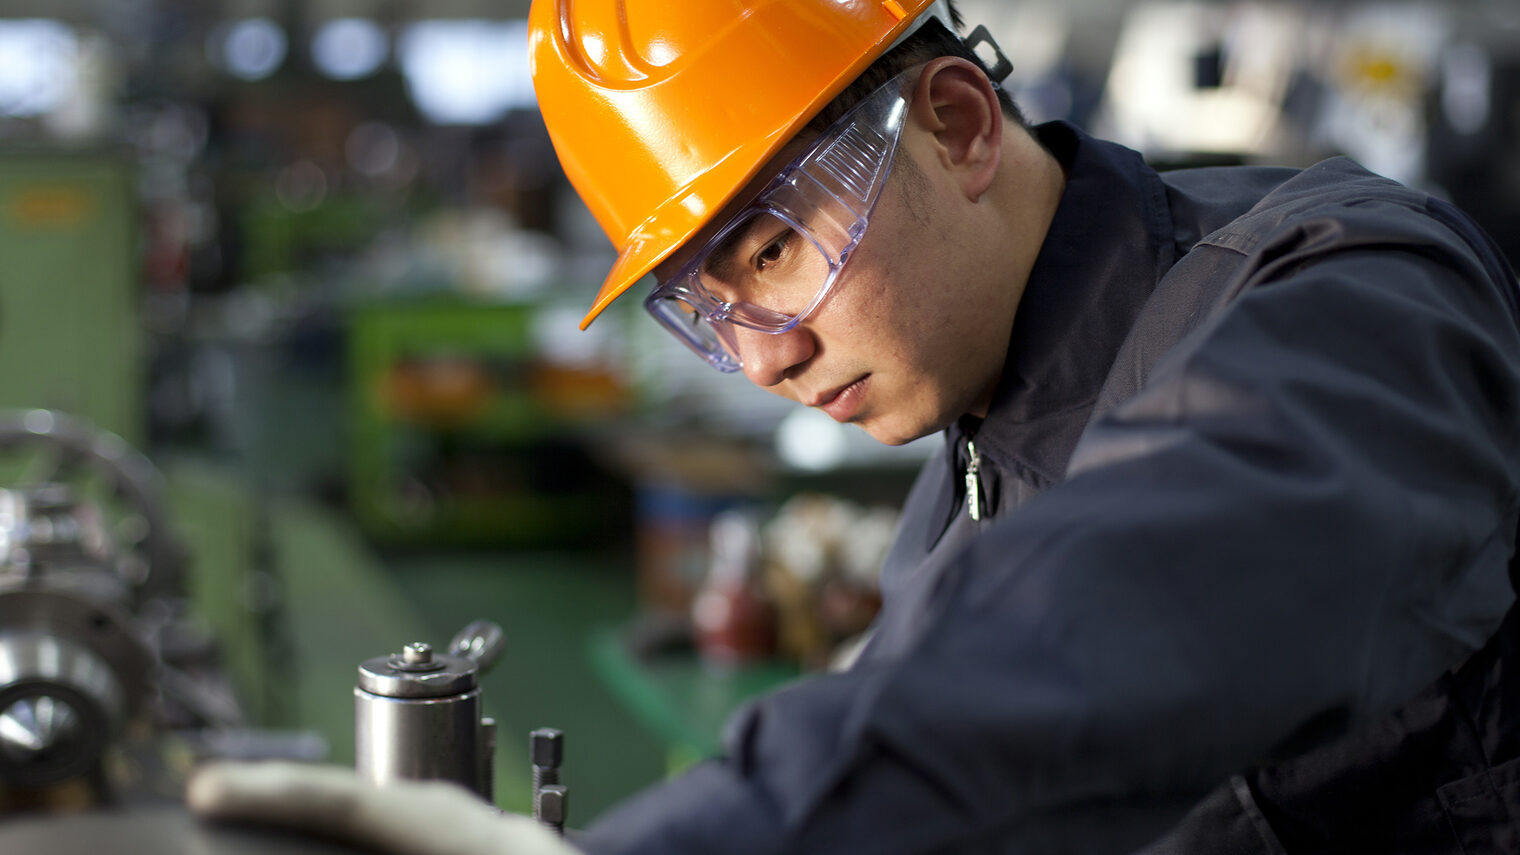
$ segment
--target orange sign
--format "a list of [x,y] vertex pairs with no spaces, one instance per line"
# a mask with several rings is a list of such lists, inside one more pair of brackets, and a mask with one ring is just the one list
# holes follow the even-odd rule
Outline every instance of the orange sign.
[[52,229],[78,226],[95,214],[96,204],[92,195],[83,188],[65,185],[40,185],[21,189],[9,198],[5,207],[8,220],[15,225],[35,229]]

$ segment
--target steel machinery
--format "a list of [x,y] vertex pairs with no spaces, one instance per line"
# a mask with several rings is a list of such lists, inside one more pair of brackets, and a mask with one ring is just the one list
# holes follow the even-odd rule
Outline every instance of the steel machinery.
[[48,806],[62,792],[70,804],[110,802],[120,795],[121,782],[108,761],[137,736],[168,728],[221,729],[242,727],[244,720],[229,682],[217,671],[214,642],[186,613],[184,552],[167,523],[159,474],[147,459],[116,437],[53,410],[0,412],[0,811]]
[[[484,715],[480,677],[494,664],[506,646],[505,636],[498,624],[478,619],[458,631],[443,654],[424,641],[405,644],[400,652],[367,659],[359,665],[355,697],[355,764],[358,775],[378,786],[400,780],[444,780],[460,784],[489,803],[494,803],[493,763],[496,740],[496,721]],[[529,753],[532,766],[532,811],[534,818],[559,834],[564,832],[568,793],[560,778],[564,739],[562,731],[540,727],[529,734]]]

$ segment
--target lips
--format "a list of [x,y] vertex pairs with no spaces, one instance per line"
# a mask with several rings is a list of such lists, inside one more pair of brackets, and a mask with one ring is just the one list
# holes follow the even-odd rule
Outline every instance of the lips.
[[836,421],[841,423],[849,421],[856,413],[863,401],[865,388],[869,379],[868,375],[822,395],[810,405],[823,411]]

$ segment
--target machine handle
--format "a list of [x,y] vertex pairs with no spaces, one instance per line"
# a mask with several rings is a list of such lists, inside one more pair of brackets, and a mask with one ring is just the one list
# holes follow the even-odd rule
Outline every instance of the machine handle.
[[455,635],[449,645],[449,654],[467,658],[475,663],[482,675],[494,664],[506,647],[506,640],[504,632],[498,624],[485,620],[477,620],[468,624]]

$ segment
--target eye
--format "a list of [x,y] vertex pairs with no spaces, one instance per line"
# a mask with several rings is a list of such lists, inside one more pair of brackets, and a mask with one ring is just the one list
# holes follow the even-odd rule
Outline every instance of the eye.
[[788,248],[795,239],[797,233],[790,229],[786,229],[763,247],[754,257],[754,266],[757,271],[763,271],[782,260]]

